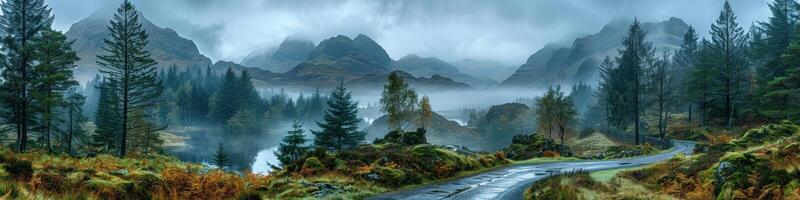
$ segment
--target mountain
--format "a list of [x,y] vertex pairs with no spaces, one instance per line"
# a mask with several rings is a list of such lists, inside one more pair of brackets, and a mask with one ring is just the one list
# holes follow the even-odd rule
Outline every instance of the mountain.
[[368,57],[375,62],[383,66],[389,66],[392,60],[387,53],[379,44],[369,37],[363,34],[359,34],[353,39],[353,43]]
[[423,58],[414,54],[405,56],[393,64],[393,68],[397,70],[401,70],[409,73],[415,76],[429,77],[432,76],[437,75],[449,77],[456,81],[466,83],[472,86],[483,87],[487,87],[497,85],[497,82],[489,79],[480,78],[460,72],[458,68],[446,62],[434,57]]
[[389,71],[387,62],[376,58],[389,57],[377,43],[365,36],[359,35],[358,43],[346,36],[339,35],[320,42],[318,46],[311,51],[305,61],[299,64],[284,74],[287,79],[291,80],[309,82],[315,85],[319,84],[324,85],[334,84],[342,81],[346,82],[370,74],[388,74]]
[[[616,57],[621,46],[621,42],[632,22],[623,20],[615,20],[601,29],[598,33],[575,39],[571,46],[565,47],[553,44],[547,45],[529,57],[526,63],[522,65],[507,79],[503,81],[501,85],[512,86],[544,87],[558,84],[567,85],[581,81],[592,84],[596,83],[596,76],[600,61],[605,56]],[[683,20],[673,17],[666,21],[642,23],[642,27],[647,33],[646,41],[652,42],[657,52],[667,51],[671,53],[681,45],[683,35],[689,26]]]
[[279,78],[281,74],[270,72],[272,71],[262,69],[260,68],[248,67],[228,61],[217,61],[211,68],[217,74],[224,74],[227,70],[229,68],[238,74],[243,70],[248,71],[253,81],[255,86],[267,86],[275,84],[275,80]]
[[460,72],[471,75],[475,77],[487,78],[493,80],[497,82],[501,82],[509,77],[518,68],[515,66],[506,65],[502,63],[497,61],[487,60],[465,59],[460,61],[452,63],[452,65],[456,66]]
[[242,60],[241,64],[245,66],[254,67],[267,70],[278,73],[283,73],[288,71],[305,60],[311,51],[316,47],[313,42],[308,40],[290,37],[288,37],[276,48],[264,49],[252,52]]
[[[396,70],[399,76],[403,78],[410,86],[418,90],[429,90],[433,91],[440,90],[450,90],[473,89],[470,85],[439,75],[434,75],[429,78],[423,77],[416,77],[413,75],[404,71]],[[388,74],[369,74],[347,82],[348,84],[359,88],[372,89],[380,89],[387,80]]]
[[[176,65],[180,68],[191,67],[205,67],[211,65],[211,60],[207,57],[201,54],[193,41],[182,37],[175,31],[169,28],[164,28],[157,26],[140,14],[143,29],[149,34],[149,41],[148,45],[145,49],[150,52],[153,58],[158,62],[157,67],[168,67],[172,65]],[[66,35],[69,39],[74,41],[72,46],[81,60],[77,63],[76,76],[79,80],[88,80],[93,77],[99,67],[96,63],[97,59],[96,55],[106,53],[102,48],[104,45],[104,40],[108,35],[107,25],[109,25],[112,14],[109,12],[98,11],[86,18],[72,25],[66,33]]]
[[510,145],[511,139],[514,135],[521,134],[530,134],[535,132],[535,122],[534,111],[524,104],[518,103],[507,103],[490,107],[486,114],[479,119],[477,123],[477,131],[482,135],[488,139],[488,147],[498,149],[506,147]]

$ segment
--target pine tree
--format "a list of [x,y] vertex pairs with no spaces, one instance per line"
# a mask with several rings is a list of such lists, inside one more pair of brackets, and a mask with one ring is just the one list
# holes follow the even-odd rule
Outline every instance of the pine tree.
[[597,91],[595,97],[598,101],[597,103],[601,108],[602,113],[605,118],[605,123],[606,131],[610,133],[610,128],[614,125],[616,121],[613,117],[615,116],[613,110],[615,108],[614,105],[616,103],[615,98],[619,97],[619,95],[616,95],[617,90],[614,89],[615,83],[614,84],[615,78],[614,72],[619,71],[615,68],[614,63],[608,56],[605,56],[599,67],[598,72],[598,78],[599,82]]
[[162,85],[157,78],[156,63],[145,49],[148,43],[148,35],[142,27],[139,13],[130,1],[125,0],[117,10],[108,28],[110,35],[104,41],[105,45],[103,48],[106,54],[98,55],[98,63],[101,67],[100,71],[105,75],[120,99],[119,104],[121,130],[117,156],[124,157],[127,150],[126,145],[132,119],[139,117],[149,119],[152,115],[162,91]]
[[783,75],[774,78],[767,83],[764,88],[765,93],[761,98],[761,113],[766,116],[775,119],[782,119],[794,121],[800,118],[800,102],[796,101],[800,98],[800,44],[794,42],[782,57],[783,64],[788,67]]
[[32,90],[30,94],[33,100],[32,109],[38,113],[39,119],[34,128],[40,131],[43,135],[44,144],[49,152],[53,152],[51,143],[53,136],[58,130],[54,126],[59,119],[56,112],[56,108],[66,106],[64,93],[71,87],[78,85],[78,82],[73,79],[73,71],[75,64],[79,59],[71,48],[66,36],[57,31],[50,30],[46,30],[34,42],[35,49],[34,53],[37,63],[33,68],[31,84]]
[[294,121],[292,126],[293,130],[288,131],[288,135],[284,137],[282,141],[279,145],[278,149],[275,153],[275,155],[284,167],[307,153],[308,147],[304,146],[306,142],[304,131],[300,122],[298,121]]
[[218,148],[214,154],[213,156],[213,160],[214,164],[219,168],[217,169],[224,170],[230,163],[230,159],[222,143],[219,143]]
[[714,74],[714,69],[715,61],[710,47],[710,41],[704,40],[700,43],[701,45],[696,62],[690,73],[687,88],[689,96],[699,107],[699,121],[701,126],[707,126],[709,105],[711,103],[712,87],[712,81]]
[[111,152],[116,149],[118,144],[117,137],[120,133],[121,123],[121,116],[119,110],[119,99],[114,89],[113,83],[103,80],[99,87],[100,91],[98,103],[95,115],[95,123],[97,127],[93,136],[92,134],[92,142],[95,147],[105,152]]
[[314,143],[316,147],[320,148],[338,150],[355,148],[358,145],[364,142],[366,133],[358,130],[358,125],[361,121],[357,116],[357,102],[353,102],[351,95],[341,83],[338,87],[333,90],[330,97],[327,102],[328,109],[323,118],[324,123],[317,122],[318,126],[323,130],[311,132],[315,135]]
[[676,50],[673,59],[673,64],[675,68],[675,81],[677,93],[681,94],[679,100],[679,105],[687,105],[688,121],[692,121],[692,106],[693,104],[687,88],[689,79],[692,69],[695,65],[700,48],[699,47],[699,37],[692,26],[690,26],[684,36],[680,49]]
[[755,50],[755,58],[764,61],[762,66],[758,68],[759,79],[765,83],[775,77],[783,75],[787,66],[781,61],[781,57],[792,42],[797,39],[798,17],[798,9],[800,6],[795,0],[775,0],[768,5],[772,15],[767,22],[759,22],[759,28],[764,34],[763,47]]
[[219,88],[213,95],[209,103],[210,103],[209,107],[210,109],[209,117],[215,121],[222,122],[226,122],[235,115],[238,110],[239,106],[234,102],[237,102],[237,94],[238,82],[235,73],[229,68],[226,72],[222,80],[221,86]]
[[0,99],[5,107],[1,116],[8,121],[12,122],[17,135],[17,151],[22,152],[26,151],[31,114],[30,106],[32,100],[29,93],[32,89],[33,68],[35,61],[36,38],[41,37],[42,32],[50,28],[53,20],[50,9],[44,4],[44,0],[7,0],[0,3],[0,9],[2,13],[0,17],[0,54],[3,58],[0,64],[0,71],[2,71],[2,85],[0,85]]
[[66,106],[66,124],[67,128],[66,132],[66,136],[63,143],[63,147],[68,155],[74,155],[73,146],[74,141],[77,139],[80,141],[86,141],[86,132],[83,126],[88,119],[83,115],[82,108],[85,102],[85,97],[77,92],[77,86],[73,86],[67,93],[66,98],[67,103]]
[[401,78],[397,72],[392,72],[388,77],[388,82],[384,84],[380,101],[381,107],[381,111],[387,114],[389,127],[393,131],[401,131],[411,124],[413,124],[414,114],[416,112],[418,104],[417,101],[417,95],[415,91],[409,87],[402,77]]
[[722,110],[725,116],[726,127],[731,128],[737,113],[737,104],[744,100],[744,89],[748,88],[748,67],[746,57],[746,36],[742,28],[738,26],[735,15],[728,1],[725,1],[723,9],[718,18],[711,28],[711,33],[712,40],[709,46],[712,55],[715,61],[714,91],[717,95],[713,95],[714,101],[722,105]]
[[623,75],[627,80],[622,89],[622,96],[628,105],[623,105],[622,108],[627,108],[631,110],[620,113],[630,113],[634,127],[635,144],[640,145],[640,118],[642,114],[644,102],[643,96],[645,93],[645,70],[652,65],[653,59],[653,48],[651,43],[645,41],[646,33],[641,27],[639,21],[635,20],[628,30],[628,34],[622,40],[623,50],[620,50],[620,57],[617,58],[617,63],[619,63],[619,69]]

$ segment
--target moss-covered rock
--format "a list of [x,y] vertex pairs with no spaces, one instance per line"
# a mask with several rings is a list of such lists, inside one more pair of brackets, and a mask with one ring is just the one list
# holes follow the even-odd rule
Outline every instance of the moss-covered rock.
[[778,124],[768,124],[763,126],[759,128],[752,129],[746,132],[743,136],[731,142],[731,143],[740,147],[745,147],[763,144],[767,142],[775,141],[784,138],[791,136],[800,134],[800,126],[796,125],[789,121],[784,121]]

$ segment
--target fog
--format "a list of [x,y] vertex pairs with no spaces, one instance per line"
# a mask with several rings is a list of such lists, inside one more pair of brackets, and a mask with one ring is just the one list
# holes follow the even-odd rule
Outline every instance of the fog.
[[[673,16],[681,18],[697,28],[699,33],[706,35],[710,24],[717,16],[722,4],[721,0],[702,1],[690,0],[664,1],[644,0],[604,0],[594,1],[572,0],[546,1],[519,1],[505,0],[497,1],[459,0],[432,1],[416,0],[405,1],[393,0],[388,1],[344,0],[339,1],[309,0],[286,1],[274,0],[176,0],[164,1],[132,0],[136,5],[155,24],[175,29],[181,35],[195,41],[201,52],[215,60],[239,61],[250,52],[276,46],[287,36],[303,37],[317,42],[339,34],[353,36],[360,33],[367,34],[384,47],[393,59],[398,59],[407,54],[414,53],[425,57],[432,56],[453,62],[463,59],[480,59],[500,61],[508,65],[522,64],[528,56],[546,44],[552,42],[569,42],[576,37],[596,32],[604,25],[616,18],[638,18],[644,21],[661,21]],[[116,6],[120,0],[84,0],[80,1],[46,0],[56,16],[54,28],[66,31],[71,24],[89,15],[99,8]],[[737,0],[732,3],[740,23],[746,27],[758,20],[765,20],[769,13],[765,0]]]

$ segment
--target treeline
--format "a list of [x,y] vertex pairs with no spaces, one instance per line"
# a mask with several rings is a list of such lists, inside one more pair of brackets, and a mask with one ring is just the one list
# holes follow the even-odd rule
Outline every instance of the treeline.
[[800,110],[797,99],[800,95],[800,44],[797,39],[800,19],[800,5],[792,0],[776,0],[769,4],[772,15],[769,20],[752,26],[747,33],[737,22],[736,16],[727,0],[718,18],[711,26],[710,38],[702,40],[691,26],[685,34],[680,49],[671,52],[655,49],[646,41],[647,33],[643,31],[638,21],[634,21],[622,43],[623,47],[616,58],[606,57],[601,64],[599,76],[600,83],[595,95],[598,101],[583,118],[600,117],[602,121],[585,121],[582,128],[597,128],[612,131],[634,132],[637,145],[647,123],[641,117],[649,113],[657,118],[656,132],[663,139],[670,113],[687,112],[686,120],[704,126],[718,126],[732,128],[744,123],[784,119],[797,121]]
[[61,152],[72,154],[74,144],[84,144],[87,140],[82,124],[85,120],[80,113],[80,108],[85,98],[79,94],[78,84],[73,78],[73,71],[75,64],[79,59],[71,48],[71,43],[62,32],[53,30],[51,26],[54,19],[43,0],[31,0],[27,1],[5,1],[0,4],[3,13],[0,17],[0,62],[0,114],[0,130],[12,147],[21,153],[31,148],[40,148],[50,152]]

